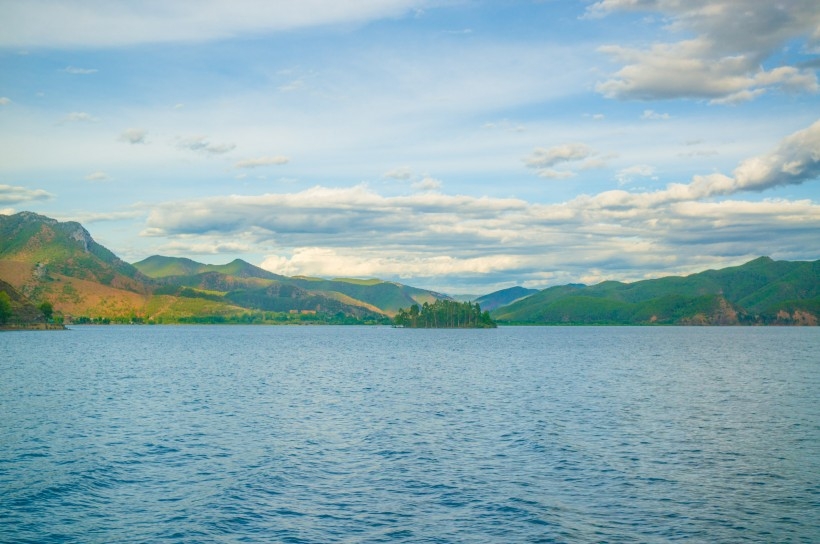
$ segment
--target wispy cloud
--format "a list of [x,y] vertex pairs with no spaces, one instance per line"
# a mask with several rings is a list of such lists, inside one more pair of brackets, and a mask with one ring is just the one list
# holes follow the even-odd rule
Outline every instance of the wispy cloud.
[[132,144],[142,144],[146,143],[147,132],[145,129],[135,128],[128,128],[121,133],[118,140]]
[[637,177],[641,177],[646,178],[654,176],[655,172],[655,168],[649,165],[643,164],[635,165],[619,170],[616,175],[616,178],[620,185],[624,185],[632,182]]
[[30,201],[50,200],[54,196],[46,191],[39,189],[29,189],[25,187],[5,185],[0,185],[0,204],[13,204]]
[[536,148],[530,156],[525,161],[526,167],[538,169],[551,167],[563,162],[578,161],[589,157],[593,152],[589,146],[581,143],[571,143],[549,148]]
[[281,155],[275,156],[266,156],[249,159],[241,160],[235,163],[235,168],[253,168],[277,165],[283,165],[289,163],[289,158]]
[[407,166],[402,166],[390,170],[384,173],[383,177],[397,180],[406,181],[410,180],[413,176],[413,172],[411,168]]
[[236,145],[232,143],[222,143],[218,144],[210,142],[207,136],[196,135],[179,139],[178,142],[179,147],[185,149],[198,152],[215,155],[224,154],[229,152],[236,148]]
[[92,181],[96,182],[103,181],[108,181],[112,178],[106,173],[101,171],[95,171],[84,177],[88,181]]
[[418,191],[438,191],[443,186],[442,181],[428,176],[426,176],[421,179],[411,184],[412,188]]
[[582,143],[570,143],[548,148],[536,148],[529,157],[524,160],[526,167],[537,170],[539,177],[550,179],[566,179],[576,176],[575,172],[569,169],[555,170],[554,166],[565,163],[571,163],[580,169],[598,168],[603,165],[602,160],[593,158],[597,153],[587,145]]
[[659,113],[650,109],[646,109],[648,110],[644,110],[641,116],[641,119],[646,120],[668,120],[672,117],[667,113]]
[[60,124],[76,123],[96,122],[100,120],[86,112],[71,112],[65,116],[60,120]]
[[0,46],[10,47],[87,46],[119,46],[132,44],[174,42],[194,42],[268,31],[278,31],[327,25],[362,22],[409,13],[427,3],[421,0],[365,0],[353,3],[341,3],[334,0],[321,0],[284,4],[259,0],[236,0],[229,6],[219,0],[204,0],[196,4],[196,10],[186,3],[170,3],[158,4],[152,9],[137,9],[127,0],[110,0],[102,10],[92,5],[67,4],[59,0],[45,0],[36,3],[22,2],[9,3],[3,7],[3,16],[0,20]]
[[70,74],[81,75],[87,75],[96,73],[100,70],[92,68],[82,68],[71,66],[67,66],[63,71]]
[[12,101],[7,97],[0,97],[0,106],[5,106],[11,103]]

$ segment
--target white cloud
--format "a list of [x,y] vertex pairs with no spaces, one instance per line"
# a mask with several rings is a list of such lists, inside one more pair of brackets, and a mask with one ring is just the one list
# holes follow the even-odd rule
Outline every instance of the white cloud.
[[407,14],[428,3],[421,0],[359,0],[353,3],[330,0],[305,0],[298,2],[270,2],[263,0],[236,0],[229,5],[219,0],[182,0],[174,2],[145,0],[137,10],[129,0],[111,0],[103,4],[83,2],[66,3],[60,0],[42,0],[38,2],[5,2],[0,5],[0,47],[36,47],[119,46],[131,44],[209,40],[333,24],[359,23]]
[[145,129],[133,128],[128,128],[121,133],[119,140],[125,142],[132,144],[142,144],[146,143],[147,132]]
[[589,6],[587,16],[600,17],[616,11],[652,12],[662,14],[668,23],[668,32],[695,36],[675,42],[657,43],[642,49],[612,45],[601,47],[600,51],[625,65],[608,79],[597,85],[596,90],[608,98],[646,100],[684,98],[710,99],[714,104],[732,104],[753,99],[774,87],[791,92],[816,92],[820,89],[815,72],[807,67],[779,66],[769,70],[762,68],[764,62],[789,42],[812,40],[812,35],[820,25],[820,13],[814,0],[796,0],[785,4],[766,0],[695,0],[688,2],[673,0],[636,1],[630,0],[604,0]]
[[579,161],[585,161],[578,166],[582,169],[596,168],[600,166],[600,162],[589,158],[596,154],[588,145],[580,143],[570,143],[548,148],[536,148],[529,157],[524,160],[526,167],[537,170],[539,177],[550,179],[566,179],[576,176],[575,172],[568,170],[555,170],[553,166],[564,163],[575,163]]
[[666,120],[670,119],[670,115],[667,113],[659,113],[647,108],[641,115],[641,119],[646,120]]
[[413,172],[411,168],[407,166],[402,166],[390,170],[384,173],[382,177],[404,181],[409,181],[413,176]]
[[71,112],[64,117],[60,120],[60,124],[72,123],[96,122],[100,120],[86,112]]
[[180,148],[187,149],[193,151],[202,152],[213,155],[224,154],[229,152],[236,148],[236,145],[232,143],[227,143],[217,144],[210,142],[207,136],[198,135],[178,139],[178,144]]
[[584,159],[590,156],[593,152],[589,146],[581,143],[571,143],[553,147],[548,149],[542,148],[536,148],[530,156],[525,161],[526,167],[538,169],[551,167],[563,162],[576,161]]
[[108,181],[111,179],[107,173],[100,171],[95,171],[84,177],[88,181]]
[[[634,269],[656,266],[668,271],[695,271],[698,267],[734,264],[761,254],[790,257],[820,253],[820,205],[807,200],[766,200],[758,202],[714,199],[750,190],[757,191],[783,184],[798,184],[820,177],[820,122],[785,138],[770,152],[741,162],[731,176],[717,173],[693,177],[689,183],[672,183],[662,190],[643,192],[615,190],[577,197],[560,204],[538,204],[512,198],[479,197],[428,192],[384,197],[364,185],[346,188],[314,187],[300,192],[226,196],[162,203],[151,207],[144,235],[165,237],[188,248],[193,240],[212,248],[229,239],[250,247],[274,247],[264,265],[271,270],[287,274],[409,277],[442,280],[442,276],[491,278],[514,275],[520,281],[557,283],[604,275],[627,280]],[[640,164],[621,170],[621,177],[655,175],[652,166]],[[548,279],[543,270],[555,272]]]
[[24,187],[5,185],[0,184],[0,204],[13,204],[30,201],[47,200],[53,198],[53,195],[43,190],[39,189],[32,190]]
[[265,156],[252,159],[247,159],[236,162],[235,167],[238,168],[254,168],[275,165],[283,165],[289,163],[289,158],[284,156]]
[[79,68],[72,66],[67,66],[63,71],[70,74],[81,75],[87,75],[97,73],[98,69]]
[[442,183],[440,180],[426,176],[425,177],[411,185],[414,190],[425,191],[437,191],[442,188]]
[[571,178],[576,176],[575,172],[564,170],[562,171],[549,168],[543,168],[538,170],[538,176],[547,179],[566,179]]
[[0,97],[0,106],[5,106],[11,103],[11,100],[7,97]]
[[634,165],[620,170],[616,175],[617,182],[622,185],[630,183],[637,177],[652,177],[655,173],[655,168],[649,165],[643,164],[638,165]]

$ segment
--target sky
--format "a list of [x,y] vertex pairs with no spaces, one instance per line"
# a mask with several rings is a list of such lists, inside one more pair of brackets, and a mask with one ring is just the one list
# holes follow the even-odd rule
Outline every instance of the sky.
[[428,0],[175,0],[0,0],[0,214],[29,210],[64,221],[80,221],[96,240],[130,263],[158,254],[218,264],[241,258],[278,274],[329,277],[375,277],[452,294],[482,294],[517,285],[534,288],[609,280],[632,281],[737,265],[762,255],[781,260],[818,260],[820,256],[820,14],[816,0],[508,0],[504,1]]

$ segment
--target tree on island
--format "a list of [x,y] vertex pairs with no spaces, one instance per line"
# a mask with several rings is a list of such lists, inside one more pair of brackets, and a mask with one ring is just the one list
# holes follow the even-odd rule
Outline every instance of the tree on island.
[[408,310],[400,309],[394,319],[395,326],[411,328],[496,328],[496,324],[491,318],[488,311],[482,312],[478,303],[460,302],[449,300],[437,300],[431,304],[426,302],[420,307],[414,303]]

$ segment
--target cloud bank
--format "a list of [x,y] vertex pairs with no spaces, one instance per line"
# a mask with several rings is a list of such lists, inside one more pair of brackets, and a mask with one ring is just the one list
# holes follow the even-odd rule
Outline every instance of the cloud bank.
[[[561,274],[577,281],[582,267],[588,271],[605,266],[612,273],[638,265],[697,266],[704,256],[731,252],[745,256],[764,254],[797,255],[809,248],[820,252],[816,233],[820,231],[820,206],[809,201],[764,200],[755,202],[730,199],[716,202],[712,198],[811,181],[820,176],[820,121],[784,139],[771,152],[742,161],[730,176],[722,174],[696,176],[688,183],[674,183],[661,190],[646,192],[610,191],[577,197],[560,204],[535,204],[520,199],[446,195],[434,191],[398,196],[383,196],[364,185],[345,188],[314,187],[300,192],[215,197],[161,204],[152,208],[144,235],[168,237],[184,248],[186,239],[210,239],[215,247],[227,240],[270,248],[264,267],[284,274],[335,275],[340,270],[353,275],[391,277],[476,276],[514,278],[534,285],[561,280]],[[538,153],[539,165],[586,155],[580,149]],[[634,168],[633,175],[651,175],[651,168],[641,165]]]

